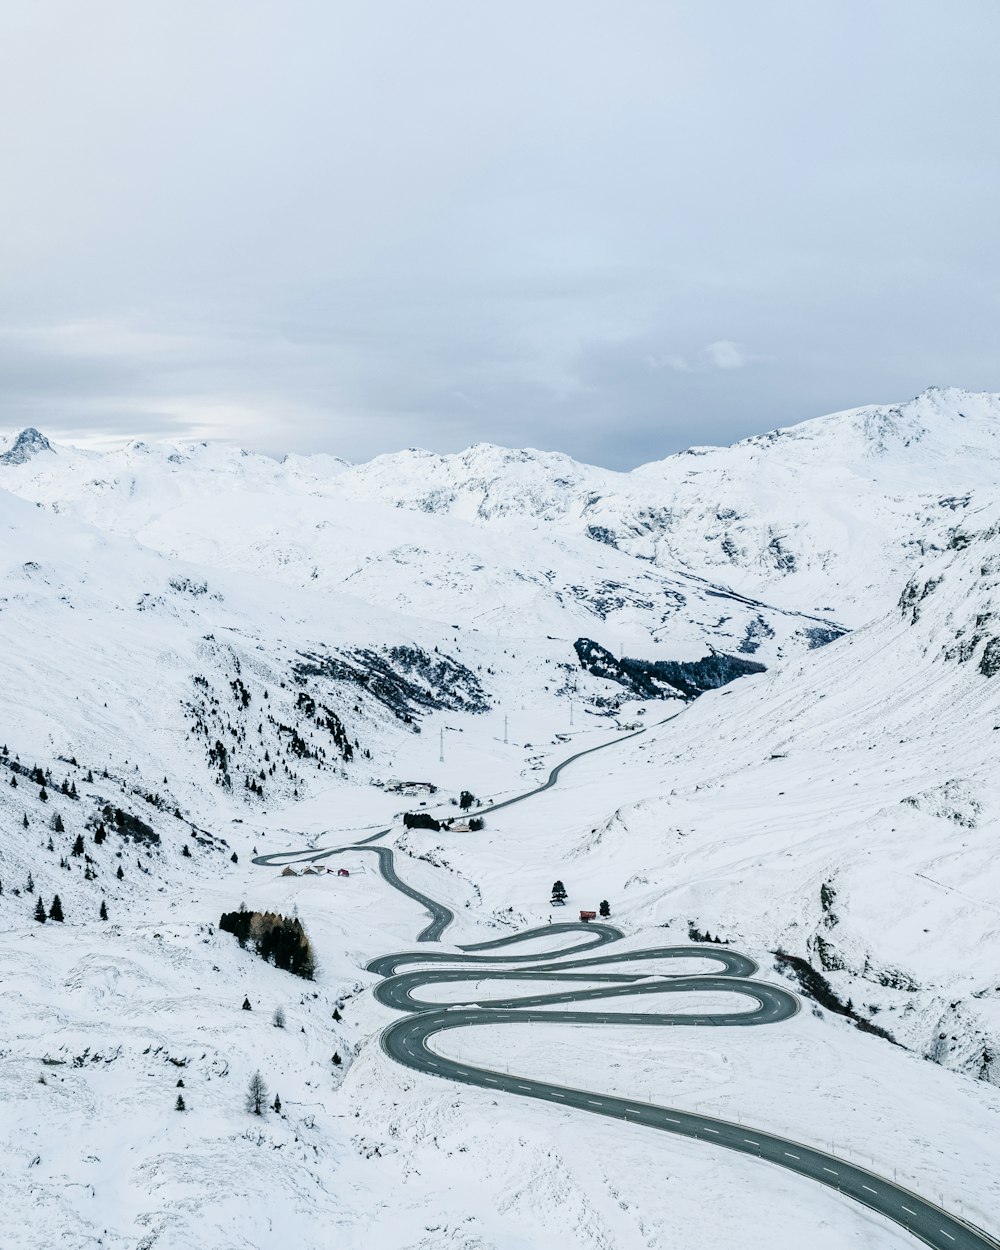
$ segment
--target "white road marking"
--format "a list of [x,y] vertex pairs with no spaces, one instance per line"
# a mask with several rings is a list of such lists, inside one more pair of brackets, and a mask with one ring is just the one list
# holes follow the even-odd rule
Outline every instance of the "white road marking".
[[598,1101],[594,1100],[588,1100],[589,1105],[596,1106],[600,1106],[603,1104]]
[[785,1151],[784,1154],[788,1157],[790,1157],[797,1160],[801,1157],[790,1152]]
[[839,1173],[833,1169],[827,1168],[829,1167],[824,1167],[823,1170],[838,1177]]
[[713,1133],[717,1135],[719,1134],[719,1130],[712,1128],[706,1126],[704,1131],[706,1132]]
[[752,1139],[748,1139],[744,1138],[744,1141],[749,1144],[760,1147],[760,1142],[756,1141]]
[[564,1096],[563,1094],[556,1091],[552,1091],[551,1096],[556,1097],[563,1098]]
[[949,1238],[949,1240],[955,1241],[955,1238],[945,1230],[941,1229],[943,1230],[939,1230],[943,1235]]
[[909,1208],[902,1206],[902,1210],[903,1210],[912,1215],[916,1216],[918,1214]]
[[877,1191],[869,1186],[863,1184],[861,1187],[867,1191],[877,1195]]

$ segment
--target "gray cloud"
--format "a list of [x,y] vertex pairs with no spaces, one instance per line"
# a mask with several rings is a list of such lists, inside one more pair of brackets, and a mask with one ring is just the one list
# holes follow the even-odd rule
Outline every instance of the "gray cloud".
[[96,11],[68,0],[44,0],[0,14],[0,127],[8,192],[0,206],[0,425],[37,424],[57,435],[223,437],[271,451],[326,449],[355,459],[413,443],[448,450],[478,440],[552,446],[621,467],[697,442],[721,441],[851,404],[904,398],[931,383],[1000,389],[996,352],[1000,91],[992,62],[1000,21],[994,0],[971,0],[956,10],[917,0],[803,6],[792,0],[608,4],[579,0],[480,6],[454,0],[362,6],[325,0],[106,2]]

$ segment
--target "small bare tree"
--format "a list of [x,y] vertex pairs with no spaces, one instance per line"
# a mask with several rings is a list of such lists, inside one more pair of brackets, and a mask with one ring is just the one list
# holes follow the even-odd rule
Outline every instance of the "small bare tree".
[[267,1087],[259,1071],[256,1071],[249,1082],[246,1098],[246,1111],[261,1117],[264,1113],[265,1106],[268,1095]]
[[286,1019],[284,1011],[282,1007],[278,1006],[273,1013],[272,1022],[275,1027],[284,1029],[286,1023]]

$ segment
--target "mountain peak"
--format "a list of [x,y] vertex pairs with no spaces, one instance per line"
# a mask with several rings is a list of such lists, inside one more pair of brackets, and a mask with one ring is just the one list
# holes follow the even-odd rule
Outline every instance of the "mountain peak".
[[11,465],[19,465],[25,463],[40,452],[45,451],[53,452],[53,448],[46,437],[33,427],[27,427],[20,432],[8,450],[0,455],[0,463]]

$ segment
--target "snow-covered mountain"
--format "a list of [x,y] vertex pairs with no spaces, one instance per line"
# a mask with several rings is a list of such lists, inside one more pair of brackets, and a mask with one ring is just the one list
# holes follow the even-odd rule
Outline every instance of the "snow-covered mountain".
[[[456,911],[455,942],[472,942],[546,921],[551,880],[564,879],[574,908],[607,899],[634,947],[710,933],[752,954],[765,976],[799,989],[809,1010],[759,1040],[712,1029],[654,1044],[635,1026],[595,1045],[588,1029],[449,1037],[450,1054],[748,1121],[826,1149],[832,1116],[839,1149],[994,1228],[1000,1223],[1000,1182],[989,1151],[1000,1111],[996,737],[1000,723],[1000,397],[944,390],[893,408],[864,408],[617,474],[552,454],[479,445],[452,457],[411,450],[353,467],[331,456],[266,457],[215,445],[87,451],[23,430],[0,446],[0,622],[5,692],[0,747],[0,975],[4,989],[0,1189],[8,1209],[0,1249],[211,1250],[340,1244],[384,1250],[533,1250],[569,1237],[584,1249],[787,1245],[902,1247],[906,1236],[761,1165],[610,1123],[589,1136],[578,1115],[403,1073],[378,1048],[387,1011],[370,1000],[368,960],[412,943],[421,908],[389,889],[359,855],[349,876],[288,877],[250,863],[256,851],[345,844],[388,825],[401,876]],[[316,982],[305,983],[241,950],[217,919],[241,904],[302,919],[320,959]],[[496,811],[481,833],[400,828],[401,811],[422,804],[448,814],[463,788],[496,800],[535,786],[562,757],[644,725],[648,732],[574,764],[532,802]],[[284,1106],[261,1121],[245,1115],[242,1092],[257,1068]]]
[[339,588],[366,600],[448,623],[455,616],[505,637],[547,632],[565,638],[588,635],[614,650],[682,660],[712,649],[758,654],[765,663],[812,644],[839,621],[854,627],[882,611],[910,568],[946,545],[948,532],[969,506],[990,500],[1000,481],[1000,396],[951,390],[930,390],[904,405],[856,409],[745,440],[729,448],[696,448],[623,474],[583,465],[563,455],[478,445],[452,457],[411,450],[352,467],[330,456],[289,456],[281,461],[217,445],[174,448],[135,443],[105,454],[53,445],[35,430],[9,437],[0,461],[0,487],[206,566],[266,572],[292,584]]
[[[1000,1088],[1000,992],[995,957],[1000,933],[1000,868],[996,854],[1000,815],[1000,787],[996,767],[1000,723],[1000,516],[994,507],[966,514],[945,551],[927,562],[907,583],[883,617],[818,651],[703,696],[680,717],[566,785],[577,792],[540,800],[533,819],[547,831],[513,872],[533,886],[559,855],[560,876],[586,896],[590,882],[620,898],[616,914],[645,923],[681,925],[739,943],[750,932],[760,947],[808,961],[862,1017],[917,1053]],[[510,840],[500,816],[497,830],[481,843],[469,844],[455,863],[473,879],[492,881],[499,896],[514,888],[511,874],[490,858]],[[625,791],[626,802],[602,802],[601,796]],[[589,828],[580,829],[578,811],[592,812]]]

